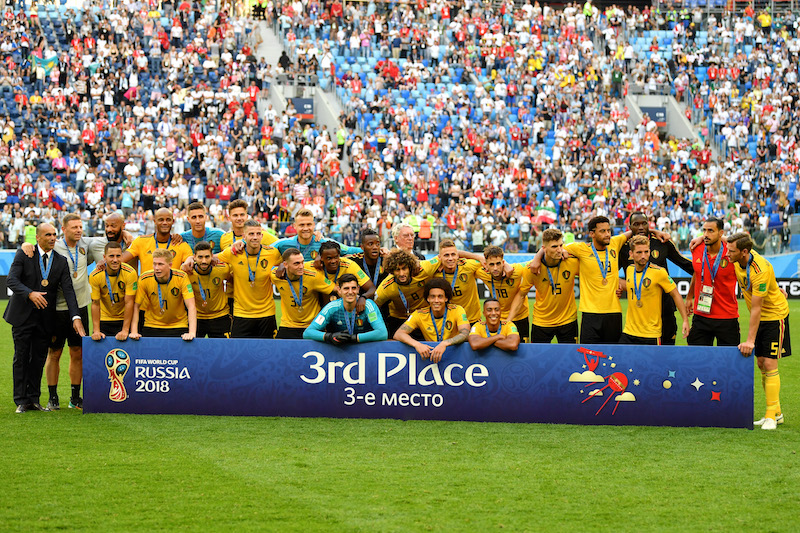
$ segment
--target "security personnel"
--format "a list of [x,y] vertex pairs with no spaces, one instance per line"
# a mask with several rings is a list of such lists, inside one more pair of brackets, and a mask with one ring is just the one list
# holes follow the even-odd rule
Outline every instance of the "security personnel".
[[270,273],[271,280],[281,295],[281,322],[276,338],[285,339],[302,339],[303,333],[321,310],[322,305],[327,305],[335,291],[335,285],[321,273],[313,269],[305,268],[302,252],[295,248],[289,248],[282,255],[283,261],[282,265],[273,269]]
[[89,278],[91,290],[92,307],[91,311],[93,326],[92,339],[98,341],[108,336],[113,336],[119,341],[126,341],[130,332],[133,312],[138,283],[138,276],[134,268],[122,261],[123,250],[119,242],[111,241],[106,244],[104,255],[105,269],[94,269]]
[[[153,270],[145,272],[139,279],[132,321],[130,338],[136,340],[142,337],[171,337],[180,336],[183,340],[190,341],[196,336],[196,310],[192,286],[187,275],[183,271],[171,268],[172,252],[166,249],[159,249],[152,252]],[[144,323],[141,329],[139,323],[139,309],[144,310]]]
[[525,275],[511,310],[517,309],[521,302],[527,299],[528,291],[535,286],[536,292],[533,313],[533,323],[530,334],[530,343],[551,343],[554,336],[558,343],[566,344],[577,343],[578,337],[577,307],[575,303],[574,290],[575,278],[581,268],[581,261],[574,257],[563,258],[563,234],[559,229],[549,228],[542,233],[542,256],[543,268],[536,274],[529,270]]
[[200,241],[195,244],[194,260],[194,267],[189,276],[195,298],[195,303],[197,310],[197,338],[225,338],[230,336],[231,326],[231,319],[227,296],[225,290],[225,284],[230,278],[231,267],[224,262],[213,265],[212,243]]
[[239,240],[235,246],[226,249],[216,257],[230,267],[233,281],[233,291],[234,309],[230,336],[234,338],[274,338],[277,333],[276,313],[270,270],[281,262],[280,252],[273,248],[265,247],[262,243],[262,228],[255,220],[248,220],[244,225],[244,248]]
[[[425,283],[423,296],[429,307],[415,310],[394,335],[394,340],[400,341],[414,348],[424,360],[430,358],[433,363],[440,362],[447,346],[457,345],[466,341],[470,330],[470,326],[465,310],[460,306],[450,303],[452,295],[452,288],[443,278],[435,277]],[[425,341],[439,343],[433,348],[416,340],[410,335],[416,330],[420,330]]]
[[385,319],[389,333],[392,337],[398,329],[408,318],[411,312],[426,306],[426,300],[424,296],[426,282],[434,276],[440,264],[438,257],[423,261],[419,261],[410,253],[401,249],[396,249],[390,253],[386,260],[385,269],[391,274],[381,283],[376,292],[375,301],[380,307],[389,302],[389,316]]
[[683,336],[687,336],[689,332],[689,322],[685,304],[677,289],[676,285],[666,270],[649,262],[650,254],[650,239],[643,235],[635,235],[630,241],[630,256],[634,263],[626,268],[626,280],[629,300],[625,326],[620,339],[620,344],[633,344],[660,345],[662,334],[662,315],[661,310],[663,294],[669,294],[683,318]]
[[359,284],[355,274],[345,273],[340,276],[338,281],[341,298],[328,303],[306,329],[303,334],[303,338],[307,339],[327,342],[336,345],[340,345],[351,342],[370,342],[386,340],[388,336],[386,327],[377,305],[371,300],[366,301],[364,311],[360,312],[356,309],[359,296]]
[[[476,270],[476,277],[482,281],[490,291],[490,299],[495,299],[499,302],[501,313],[501,321],[513,321],[517,330],[522,332],[522,342],[528,342],[528,334],[530,329],[529,320],[530,311],[527,297],[520,298],[520,302],[517,306],[515,312],[511,315],[512,307],[515,300],[520,291],[523,279],[528,271],[527,266],[523,264],[512,265],[514,271],[509,274],[504,271],[505,262],[503,249],[497,246],[489,246],[483,251],[486,267]],[[484,301],[484,315],[486,310]]]
[[514,322],[501,320],[501,303],[496,299],[490,298],[485,300],[483,305],[485,320],[473,325],[467,340],[474,351],[494,346],[507,351],[516,351],[520,342],[520,335]]
[[193,254],[190,246],[182,241],[179,245],[175,243],[170,232],[174,222],[174,218],[171,211],[166,208],[160,208],[155,213],[156,234],[137,237],[123,254],[122,261],[135,266],[134,260],[138,258],[141,273],[153,270],[152,254],[158,249],[165,249],[170,251],[172,257],[171,264],[173,268],[179,268],[184,261]]
[[[629,218],[629,227],[633,235],[639,235],[650,236],[650,263],[658,266],[666,270],[668,269],[668,260],[686,272],[691,277],[694,273],[692,262],[679,252],[672,241],[663,242],[650,234],[648,222],[646,215],[640,212],[633,212]],[[677,332],[677,322],[675,316],[676,307],[673,298],[665,292],[662,303],[662,324],[661,345],[675,345]],[[620,249],[619,264],[624,271],[633,263],[630,254],[629,242]]]
[[766,411],[764,417],[753,423],[765,430],[775,430],[784,420],[779,398],[780,388],[780,378],[778,368],[778,360],[791,354],[789,319],[789,307],[785,297],[778,286],[772,265],[753,249],[753,241],[747,233],[737,233],[728,238],[727,258],[734,264],[738,284],[750,312],[747,339],[738,346],[742,354],[746,357],[754,354],[762,374],[762,382],[766,398]]

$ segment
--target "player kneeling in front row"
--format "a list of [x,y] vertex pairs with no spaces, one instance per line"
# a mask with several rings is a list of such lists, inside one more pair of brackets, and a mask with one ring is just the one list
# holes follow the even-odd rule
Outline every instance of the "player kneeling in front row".
[[750,314],[747,340],[738,346],[745,358],[755,353],[758,366],[762,374],[762,385],[765,391],[766,401],[766,412],[764,417],[753,423],[767,430],[773,430],[784,421],[779,399],[780,385],[780,378],[778,370],[778,359],[791,355],[791,349],[789,329],[789,306],[777,283],[772,265],[758,253],[752,250],[753,242],[747,233],[737,233],[728,237],[728,260],[734,264],[736,277]]
[[498,299],[488,298],[483,305],[485,320],[473,325],[468,338],[469,343],[473,350],[479,350],[493,346],[508,351],[516,351],[520,343],[520,336],[516,325],[511,321],[501,321],[501,307]]
[[[470,328],[470,324],[467,318],[465,310],[460,306],[450,303],[453,293],[450,283],[441,278],[436,277],[427,281],[424,288],[423,298],[427,301],[430,307],[414,311],[394,335],[394,339],[402,342],[414,348],[424,360],[429,358],[435,363],[439,362],[448,346],[460,344],[467,340]],[[437,346],[433,348],[413,339],[411,335],[417,329],[421,331],[425,341],[438,342]]]
[[[173,254],[170,250],[160,248],[152,251],[153,270],[143,273],[139,280],[132,320],[130,338],[136,340],[142,337],[180,337],[188,341],[195,338],[197,322],[195,301],[191,283],[186,273],[180,270],[170,268]],[[139,309],[144,310],[144,324],[139,333]]]
[[628,305],[625,326],[620,339],[620,344],[660,345],[662,330],[662,317],[661,308],[663,295],[668,294],[672,297],[683,319],[683,337],[689,336],[689,325],[686,307],[676,285],[665,269],[650,263],[650,238],[643,235],[636,235],[629,241],[630,255],[633,262],[626,270],[626,279],[628,290]]
[[379,309],[373,300],[366,300],[364,311],[359,313],[356,308],[360,290],[357,276],[351,273],[344,273],[338,279],[341,299],[335,300],[326,305],[307,328],[303,334],[303,339],[322,341],[337,345],[354,342],[367,342],[382,341],[388,338],[387,330]]

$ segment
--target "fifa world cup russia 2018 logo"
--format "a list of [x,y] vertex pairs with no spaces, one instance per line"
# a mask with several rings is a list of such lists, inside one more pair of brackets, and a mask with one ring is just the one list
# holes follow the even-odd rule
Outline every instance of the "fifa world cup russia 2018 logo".
[[122,402],[126,400],[128,395],[123,382],[125,376],[130,366],[130,357],[123,349],[115,348],[108,352],[106,359],[106,366],[108,370],[110,383],[109,400],[116,402]]

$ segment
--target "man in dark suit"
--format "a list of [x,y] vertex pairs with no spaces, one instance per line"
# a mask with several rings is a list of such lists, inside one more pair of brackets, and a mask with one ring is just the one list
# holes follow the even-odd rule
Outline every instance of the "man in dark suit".
[[48,344],[53,334],[53,328],[56,321],[56,298],[60,287],[65,297],[75,330],[79,335],[84,336],[85,332],[80,316],[66,258],[53,251],[56,240],[56,228],[49,224],[41,224],[37,229],[37,245],[33,258],[27,257],[22,250],[18,250],[9,271],[7,285],[13,292],[3,318],[12,326],[12,336],[14,343],[13,374],[14,400],[17,405],[17,414],[31,410],[46,411],[39,403],[42,375],[47,355]]

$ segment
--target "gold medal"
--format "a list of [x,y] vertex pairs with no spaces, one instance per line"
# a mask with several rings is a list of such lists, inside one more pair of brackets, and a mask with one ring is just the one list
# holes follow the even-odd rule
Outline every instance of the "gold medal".
[[78,274],[78,273],[79,272],[75,271],[72,276],[73,278],[77,278]]
[[606,286],[607,284],[608,286],[608,280],[607,278],[603,278],[602,283],[602,285]]
[[49,281],[47,279],[43,279],[41,282],[41,286],[43,287],[47,287],[49,285]]
[[642,308],[643,306],[643,304],[641,300],[638,300],[636,304],[638,306],[636,307]]

